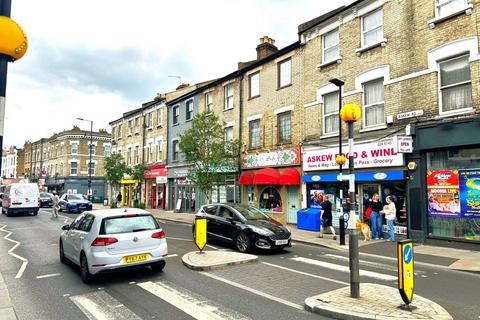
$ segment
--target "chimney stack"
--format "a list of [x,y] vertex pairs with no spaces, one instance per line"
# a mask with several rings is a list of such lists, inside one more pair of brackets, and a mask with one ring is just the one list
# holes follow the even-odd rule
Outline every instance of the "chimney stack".
[[263,36],[265,37],[260,38],[260,44],[256,47],[257,53],[257,60],[263,59],[264,58],[278,51],[278,48],[273,44],[275,44],[275,40],[267,36]]

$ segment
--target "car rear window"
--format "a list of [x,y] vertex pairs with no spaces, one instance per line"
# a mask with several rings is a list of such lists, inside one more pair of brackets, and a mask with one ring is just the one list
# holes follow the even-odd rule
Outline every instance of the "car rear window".
[[100,234],[112,234],[125,233],[138,232],[148,230],[154,230],[160,228],[158,223],[155,218],[151,215],[136,215],[134,216],[123,216],[107,218],[103,219],[100,231]]

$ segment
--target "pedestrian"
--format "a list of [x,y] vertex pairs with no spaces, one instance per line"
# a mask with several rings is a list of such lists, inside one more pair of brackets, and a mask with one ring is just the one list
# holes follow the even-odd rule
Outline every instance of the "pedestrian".
[[53,208],[52,218],[58,218],[59,202],[59,197],[56,191],[53,191]]
[[382,213],[384,213],[387,224],[388,230],[388,241],[395,241],[394,230],[394,221],[396,217],[396,210],[395,201],[394,197],[390,195],[386,199],[387,205],[383,207],[383,209]]
[[120,191],[119,192],[116,198],[117,202],[117,208],[121,208],[122,206],[122,195]]
[[369,206],[370,209],[371,207],[370,223],[372,235],[372,239],[378,240],[383,239],[382,224],[382,215],[379,213],[381,212],[383,208],[382,204],[379,200],[379,196],[378,193],[374,193],[372,197],[372,201],[370,201]]
[[329,196],[325,195],[321,204],[321,212],[320,217],[321,221],[320,232],[319,238],[323,238],[323,233],[325,228],[329,227],[331,232],[333,235],[333,240],[337,240],[335,230],[332,225],[332,205],[330,201],[329,200]]

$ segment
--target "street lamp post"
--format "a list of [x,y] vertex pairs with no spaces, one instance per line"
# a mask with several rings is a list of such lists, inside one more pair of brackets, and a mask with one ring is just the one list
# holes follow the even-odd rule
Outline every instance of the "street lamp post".
[[[340,111],[342,104],[342,88],[345,82],[337,78],[329,79],[329,82],[335,85],[339,88],[338,113],[339,114],[338,119],[339,143],[339,155],[343,157],[342,148],[342,139],[341,120]],[[343,190],[342,185],[339,191],[340,193],[340,214],[339,221],[340,245],[345,245],[345,225],[343,211]],[[342,173],[343,169],[342,167],[345,161],[340,160],[336,162],[339,164],[339,177],[340,183],[343,183]]]
[[89,154],[88,174],[88,190],[87,192],[88,200],[91,201],[91,175],[92,155],[93,135],[93,122],[94,121],[81,118],[77,118],[77,120],[90,122],[90,135]]

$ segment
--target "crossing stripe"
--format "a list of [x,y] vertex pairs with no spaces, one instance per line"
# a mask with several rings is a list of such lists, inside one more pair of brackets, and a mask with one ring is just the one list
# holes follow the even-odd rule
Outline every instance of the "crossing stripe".
[[181,292],[172,286],[165,283],[148,281],[137,285],[142,288],[194,318],[200,320],[222,320],[230,319],[234,320],[251,319],[232,310],[230,310],[205,298],[192,293],[184,289]]
[[[322,267],[333,270],[343,272],[350,272],[349,267],[335,264],[321,261],[302,257],[295,257],[289,259],[291,260],[301,262]],[[364,276],[368,277],[386,281],[396,281],[397,277],[385,274],[382,274],[374,272],[364,270],[360,270],[360,276]]]
[[[394,266],[377,262],[365,261],[360,261],[359,263],[364,266],[369,267],[380,269],[388,271],[396,271],[396,266]],[[349,257],[342,256],[331,254],[325,254],[324,257],[329,257],[333,259],[345,261],[349,261]],[[426,272],[422,271],[415,270],[415,274],[423,274]]]
[[142,319],[114,298],[104,291],[98,291],[87,294],[69,297],[79,308],[89,320],[108,320],[112,319],[127,320],[140,320]]
[[263,264],[280,269],[307,276],[332,282],[337,283],[343,285],[348,285],[349,283],[337,280],[330,278],[320,276],[304,272],[277,265],[265,262],[262,262]]

